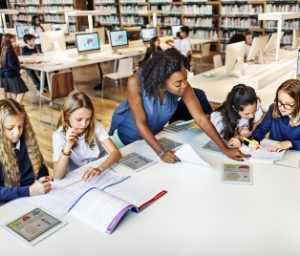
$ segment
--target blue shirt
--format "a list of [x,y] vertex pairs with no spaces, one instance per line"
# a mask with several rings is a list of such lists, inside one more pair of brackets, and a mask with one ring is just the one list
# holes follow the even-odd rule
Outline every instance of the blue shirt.
[[270,139],[282,142],[283,141],[290,141],[292,144],[292,150],[300,150],[300,125],[295,126],[293,127],[289,126],[290,118],[289,116],[283,116],[279,118],[276,119],[272,117],[272,114],[274,105],[272,104],[263,120],[257,127],[251,136],[256,136],[261,140],[265,137],[268,132],[270,132]]
[[[178,100],[181,98],[168,92],[164,92],[164,101],[161,106],[160,99],[156,99],[152,96],[147,95],[146,91],[145,91],[143,78],[140,72],[136,72],[140,82],[142,102],[146,116],[147,122],[148,125],[153,134],[158,133],[169,120],[176,110],[178,105]],[[119,105],[115,111],[113,115],[109,135],[112,135],[114,130],[118,128],[118,134],[122,142],[126,145],[137,140],[143,139],[138,131],[137,127],[131,113],[128,101],[127,99]]]
[[33,47],[30,48],[28,45],[25,45],[22,49],[22,55],[29,55],[36,54],[37,52],[37,48]]
[[[20,138],[20,148],[15,150],[19,168],[20,176],[20,187],[8,186],[4,186],[4,176],[1,164],[0,167],[0,205],[7,202],[21,197],[25,197],[30,196],[29,191],[29,186],[35,182],[34,172],[33,171],[31,162],[29,158],[26,146],[24,139]],[[43,164],[39,173],[37,179],[44,176],[48,176],[48,170]]]

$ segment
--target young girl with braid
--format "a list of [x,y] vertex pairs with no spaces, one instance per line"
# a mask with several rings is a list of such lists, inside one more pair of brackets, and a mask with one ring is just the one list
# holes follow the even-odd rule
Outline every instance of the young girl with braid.
[[[0,161],[0,205],[17,198],[44,194],[51,190],[51,182],[52,178],[49,176],[47,168],[44,164],[43,157],[39,149],[36,138],[27,114],[22,106],[12,99],[2,99],[0,102],[0,152],[1,156]],[[35,182],[37,180],[40,182]]]
[[171,163],[178,162],[179,160],[174,153],[174,151],[164,150],[154,135],[159,132],[172,116],[177,109],[178,101],[181,98],[195,121],[208,136],[217,143],[224,153],[230,158],[240,160],[246,156],[241,153],[239,149],[227,147],[212,124],[203,111],[198,99],[196,97],[191,86],[187,81],[187,72],[191,67],[187,58],[179,53],[175,48],[162,52],[155,52],[152,57],[144,63],[143,70],[132,75],[128,78],[127,91],[128,98],[120,104],[115,111],[113,116],[109,134],[114,136],[114,141],[122,142],[124,144],[128,144],[137,140],[144,139],[164,162]]

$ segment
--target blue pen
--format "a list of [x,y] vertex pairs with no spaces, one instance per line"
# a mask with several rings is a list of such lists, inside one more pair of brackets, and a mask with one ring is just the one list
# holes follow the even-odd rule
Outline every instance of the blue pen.
[[190,120],[183,122],[177,123],[176,126],[183,126],[191,124],[195,122],[193,118],[192,120]]

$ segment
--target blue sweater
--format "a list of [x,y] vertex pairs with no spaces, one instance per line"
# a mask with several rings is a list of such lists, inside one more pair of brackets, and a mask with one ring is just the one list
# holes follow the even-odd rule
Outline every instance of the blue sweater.
[[256,136],[261,140],[265,137],[268,132],[270,132],[270,139],[282,142],[283,141],[290,141],[292,144],[292,150],[300,150],[300,125],[296,126],[293,127],[289,126],[290,118],[289,116],[285,116],[275,119],[272,117],[273,105],[274,104],[272,104],[263,120],[258,126],[252,134],[251,136]]
[[2,74],[2,78],[10,78],[20,77],[20,72],[21,68],[19,65],[18,58],[14,51],[12,49],[8,49],[4,62],[4,66],[1,70]]
[[33,49],[29,48],[26,44],[22,49],[22,55],[29,55],[36,54],[37,53],[37,49],[34,47]]
[[[20,187],[14,187],[8,186],[7,188],[4,184],[4,179],[2,171],[2,167],[0,164],[0,205],[9,201],[17,198],[30,196],[29,193],[29,186],[35,182],[34,174],[30,160],[28,154],[24,139],[21,139],[20,150],[15,149],[17,160],[18,158],[18,164],[20,172]],[[37,179],[44,176],[49,176],[47,168],[43,165],[38,175]]]

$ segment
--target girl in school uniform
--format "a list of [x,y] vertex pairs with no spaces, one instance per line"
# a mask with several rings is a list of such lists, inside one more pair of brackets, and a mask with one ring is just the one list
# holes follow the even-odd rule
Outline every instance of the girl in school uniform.
[[25,94],[29,90],[24,82],[20,76],[26,72],[21,66],[18,58],[14,50],[16,43],[16,37],[11,34],[4,34],[2,39],[1,50],[0,64],[1,76],[1,87],[4,88],[4,97],[12,98],[21,104]]
[[[52,178],[49,176],[48,171],[44,164],[43,157],[39,149],[36,138],[27,114],[22,106],[12,99],[2,99],[0,102],[0,152],[1,156],[0,161],[0,205],[1,205],[11,200],[23,197],[39,195],[42,195],[51,190],[51,182]],[[36,179],[40,182],[35,182]]]
[[145,62],[144,66],[141,72],[137,72],[128,78],[127,91],[128,99],[121,103],[115,111],[113,116],[109,134],[114,136],[114,140],[126,145],[137,140],[144,139],[164,162],[171,163],[178,162],[179,160],[174,153],[174,151],[164,150],[154,135],[159,132],[170,119],[176,110],[178,105],[178,99],[182,99],[195,121],[207,134],[210,138],[214,140],[228,157],[238,160],[246,156],[241,153],[239,149],[231,149],[226,146],[203,111],[200,104],[187,80],[187,72],[191,67],[187,58],[179,53],[176,49],[172,48],[164,52],[155,52],[150,60]]
[[108,157],[97,168],[89,168],[84,171],[81,178],[86,181],[95,178],[121,158],[121,155],[118,149],[108,135],[101,123],[96,121],[94,107],[89,97],[82,92],[74,91],[68,96],[63,105],[62,108],[56,131],[53,135],[53,161],[55,178],[62,179],[66,173],[71,171],[90,162],[94,161],[104,156],[108,153]]
[[262,110],[260,106],[260,102],[253,88],[247,86],[242,84],[238,84],[232,88],[231,92],[227,96],[226,101],[216,110],[211,114],[211,121],[217,130],[221,135],[224,139],[229,140],[228,145],[235,147],[241,147],[244,137],[248,137],[257,125],[262,116]]
[[37,48],[38,52],[41,52],[41,48],[40,33],[44,32],[44,28],[41,25],[40,19],[39,16],[35,15],[32,17],[31,26],[32,26],[29,31],[29,33],[35,36],[35,47]]
[[280,85],[276,93],[274,103],[270,106],[268,111],[262,122],[257,127],[251,135],[250,137],[251,141],[249,144],[249,148],[252,150],[256,150],[258,148],[260,140],[261,140],[270,132],[269,138],[273,140],[280,141],[272,146],[268,151],[274,152],[278,152],[282,150],[290,149],[295,150],[300,150],[300,81],[296,79],[289,79]]

